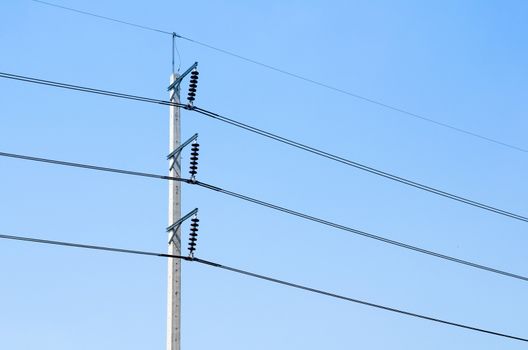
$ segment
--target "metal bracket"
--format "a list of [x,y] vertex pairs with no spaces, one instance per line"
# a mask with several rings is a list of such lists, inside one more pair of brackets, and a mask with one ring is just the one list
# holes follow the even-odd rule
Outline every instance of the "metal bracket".
[[196,68],[198,64],[198,62],[196,62],[178,77],[171,83],[167,89],[169,91],[175,88],[175,87],[179,87],[179,85],[185,76],[189,74],[192,70]]
[[198,208],[196,208],[178,220],[168,227],[167,228],[167,232],[169,232],[174,231],[168,243],[169,245],[174,239],[174,237],[176,233],[176,230],[180,227],[182,223],[194,215],[198,214]]
[[169,172],[174,167],[174,163],[177,162],[177,159],[183,149],[192,142],[196,140],[198,137],[198,133],[195,133],[193,136],[179,146],[174,150],[167,156],[167,160],[174,159],[174,161],[171,165],[169,169]]

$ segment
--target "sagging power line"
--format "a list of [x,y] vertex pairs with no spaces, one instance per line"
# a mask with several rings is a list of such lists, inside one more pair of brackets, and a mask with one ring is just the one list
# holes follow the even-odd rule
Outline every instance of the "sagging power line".
[[452,193],[448,192],[405,178],[366,165],[319,149],[249,125],[210,111],[194,106],[163,100],[99,89],[92,88],[29,77],[2,72],[0,72],[0,78],[4,78],[43,85],[108,96],[161,105],[181,107],[245,130],[293,147],[319,156],[378,176],[446,198],[468,205],[520,221],[528,222],[528,217],[489,205]]
[[401,114],[447,129],[497,145],[528,154],[528,149],[506,142],[446,123],[425,116],[411,111],[382,102],[378,100],[360,95],[347,90],[294,73],[288,71],[241,55],[228,50],[217,47],[179,34],[173,31],[168,31],[156,28],[93,13],[40,0],[31,0],[31,1],[45,5],[108,21],[137,28],[138,29],[145,30],[171,36],[173,40],[173,68],[174,66],[174,38],[179,38],[198,45],[230,56],[244,61],[276,72],[307,83],[335,92],[358,99]]
[[173,259],[180,259],[191,262],[196,262],[208,266],[228,271],[285,286],[298,289],[332,298],[354,303],[398,314],[442,324],[480,333],[486,334],[523,342],[528,342],[528,338],[521,337],[473,326],[446,320],[400,309],[379,304],[342,295],[320,289],[310,287],[287,281],[237,268],[190,256],[173,255],[139,250],[133,250],[102,246],[81,244],[69,242],[49,240],[20,236],[0,234],[0,239],[12,240],[33,243],[88,249],[95,250],[100,250],[115,253],[120,253],[140,255],[162,257]]
[[200,187],[252,203],[294,216],[310,221],[344,231],[379,241],[388,244],[445,260],[512,278],[528,281],[528,277],[501,270],[484,265],[475,263],[411,245],[356,229],[280,206],[231,191],[199,181],[195,179],[186,179],[149,173],[132,171],[91,165],[37,157],[11,153],[0,152],[0,156],[5,157],[72,167],[136,176],[182,182]]

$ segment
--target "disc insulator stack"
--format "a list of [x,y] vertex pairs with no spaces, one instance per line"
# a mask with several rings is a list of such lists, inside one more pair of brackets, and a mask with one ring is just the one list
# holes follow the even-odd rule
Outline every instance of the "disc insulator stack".
[[195,99],[196,95],[198,80],[199,72],[195,69],[194,68],[191,72],[190,82],[189,86],[188,97],[188,101],[190,105],[192,105]]
[[190,168],[189,173],[191,174],[191,178],[194,179],[197,173],[198,165],[199,148],[199,144],[195,141],[194,141],[191,148],[190,163]]
[[196,249],[197,236],[198,236],[199,219],[197,217],[193,217],[191,220],[191,226],[190,230],[189,243],[188,247],[190,256],[194,256],[194,253]]

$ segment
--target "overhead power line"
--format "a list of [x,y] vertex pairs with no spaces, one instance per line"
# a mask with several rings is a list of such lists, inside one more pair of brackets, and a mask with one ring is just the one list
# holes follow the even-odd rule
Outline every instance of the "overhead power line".
[[450,199],[472,206],[521,221],[528,222],[528,217],[517,214],[479,202],[451,193],[444,191],[389,173],[336,155],[292,140],[278,135],[237,121],[219,114],[197,107],[193,107],[192,110],[223,122],[265,137],[288,145],[331,160],[380,176],[412,187]]
[[151,256],[162,257],[175,258],[188,259],[188,257],[184,256],[171,255],[162,253],[149,252],[147,251],[126,249],[95,245],[91,245],[68,242],[61,241],[40,239],[36,238],[19,236],[7,235],[0,234],[0,239],[14,240],[35,243],[53,245],[70,247],[105,251],[117,253],[123,253],[130,254]]
[[19,159],[65,166],[129,175],[173,181],[178,181],[197,186],[249,202],[294,216],[317,223],[365,237],[402,248],[449,261],[500,275],[525,281],[528,281],[528,277],[497,269],[491,267],[446,255],[373,234],[303,213],[241,194],[233,191],[226,190],[216,186],[191,179],[185,179],[160,175],[149,173],[132,171],[91,165],[50,159],[10,153],[0,152],[0,156]]
[[383,108],[388,109],[413,118],[417,119],[472,137],[517,151],[528,153],[528,149],[521,147],[468,130],[415,113],[402,108],[393,106],[375,99],[366,97],[350,91],[297,74],[235,53],[176,33],[117,19],[106,16],[99,15],[94,13],[39,0],[31,0],[31,1],[42,4],[88,16],[130,26],[135,28],[159,33],[179,38],[201,46],[262,67],[304,82],[314,85],[376,105]]
[[50,164],[81,168],[99,171],[116,173],[128,175],[152,178],[184,182],[189,182],[189,180],[181,178],[167,176],[143,172],[132,171],[128,170],[113,168],[92,165],[51,159],[46,158],[42,158],[12,153],[0,152],[0,156],[25,160],[37,162],[49,163]]
[[97,94],[149,103],[171,106],[176,106],[184,108],[237,127],[273,140],[337,162],[382,177],[440,196],[507,217],[521,221],[528,222],[528,217],[495,207],[426,185],[368,166],[313,147],[246,124],[224,116],[195,106],[191,106],[157,99],[92,88],[23,76],[8,73],[0,72],[0,77],[3,78],[78,91]]
[[187,105],[164,100],[116,92],[115,91],[103,90],[93,88],[70,84],[47,80],[30,77],[7,73],[0,72],[0,77],[2,78],[20,81],[30,83],[65,89],[95,94],[112,97],[130,100],[167,106],[172,106],[186,108]]
[[0,239],[12,240],[43,244],[107,251],[107,252],[133,254],[151,256],[181,259],[192,262],[196,262],[208,266],[213,267],[278,284],[333,298],[395,313],[438,323],[477,332],[510,339],[524,342],[528,342],[528,338],[525,338],[482,328],[445,320],[408,311],[341,295],[323,290],[310,287],[255,273],[245,270],[232,267],[203,259],[190,257],[145,251],[81,244],[61,241],[47,240],[29,237],[0,234]]

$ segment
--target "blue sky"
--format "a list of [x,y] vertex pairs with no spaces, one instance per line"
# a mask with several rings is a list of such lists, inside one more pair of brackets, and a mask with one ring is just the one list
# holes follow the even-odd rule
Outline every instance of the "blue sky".
[[[56,3],[178,33],[315,80],[485,136],[526,148],[528,31],[526,2],[456,1],[331,1],[132,2],[126,1],[60,1]],[[200,76],[196,105],[397,175],[523,215],[528,214],[526,178],[528,154],[478,139],[257,66],[183,40],[177,40],[182,69],[198,60]],[[183,212],[200,208],[199,257],[365,300],[470,325],[527,337],[527,283],[425,256],[255,206],[202,189],[183,186]],[[182,114],[183,139],[198,131],[201,146],[199,180],[388,238],[527,276],[526,261],[526,223],[463,205],[278,144],[185,110]],[[159,349],[165,346],[166,260],[2,241],[0,247],[0,348],[11,349]],[[413,319],[248,278],[196,264],[183,263],[182,348],[277,349],[521,349],[522,343]],[[58,167],[2,158],[0,162],[0,233],[165,252],[166,248],[167,182]],[[8,0],[0,3],[0,71],[165,99],[171,66],[171,37],[50,8],[33,2]],[[1,79],[0,151],[11,152],[165,174],[168,145],[168,108],[20,83]]]

